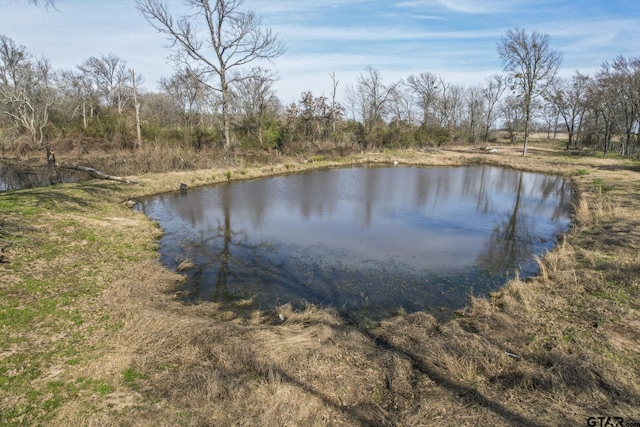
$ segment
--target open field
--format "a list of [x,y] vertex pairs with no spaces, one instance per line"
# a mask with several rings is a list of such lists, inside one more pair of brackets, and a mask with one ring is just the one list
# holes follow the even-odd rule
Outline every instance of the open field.
[[[278,426],[438,425],[553,426],[586,425],[589,417],[623,417],[626,424],[640,420],[640,161],[563,152],[561,142],[531,142],[528,157],[520,157],[520,147],[500,147],[497,155],[470,148],[432,152],[405,151],[361,154],[338,160],[283,160],[278,164],[136,176],[132,185],[101,181],[0,193],[0,247],[5,262],[0,263],[0,425],[173,426],[245,425]],[[155,242],[162,230],[125,203],[140,196],[177,189],[181,182],[194,186],[324,167],[391,161],[415,165],[460,165],[484,163],[571,176],[577,191],[574,227],[542,261],[539,277],[513,281],[487,299],[476,299],[453,320],[443,323],[424,313],[401,314],[366,329],[355,326],[330,309],[312,306],[296,313],[288,305],[261,312],[224,308],[212,303],[184,306],[172,292],[181,277],[158,264]]]

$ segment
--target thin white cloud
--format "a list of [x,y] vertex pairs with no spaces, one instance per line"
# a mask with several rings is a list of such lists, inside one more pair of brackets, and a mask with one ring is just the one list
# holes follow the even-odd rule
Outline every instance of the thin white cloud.
[[[274,62],[281,79],[277,84],[278,94],[283,100],[297,99],[302,91],[310,90],[317,95],[329,93],[331,84],[328,74],[335,70],[343,87],[354,83],[358,75],[369,65],[380,71],[386,83],[425,71],[441,74],[447,81],[468,85],[482,83],[485,76],[501,71],[495,43],[510,28],[519,27],[552,35],[552,46],[564,54],[563,68],[588,72],[619,55],[637,56],[637,30],[640,26],[640,6],[628,3],[625,8],[608,7],[594,0],[320,0],[312,2],[297,0],[245,0],[245,6],[263,18],[263,24],[277,31],[289,50]],[[138,15],[133,0],[66,0],[58,2],[58,11],[33,7],[22,1],[1,1],[0,33],[25,46],[33,55],[50,57],[54,68],[70,69],[90,56],[114,53],[146,79],[148,89],[155,90],[158,79],[173,74],[172,64],[167,64],[166,40]],[[169,7],[176,12],[183,10],[183,0],[168,0]]]
[[479,14],[503,12],[509,10],[516,6],[517,2],[513,0],[494,0],[490,1],[466,0],[437,0],[441,5],[458,12],[473,14]]
[[318,17],[321,13],[327,9],[349,9],[354,6],[361,4],[372,3],[372,0],[316,0],[312,2],[297,0],[282,0],[278,1],[268,0],[246,0],[244,5],[249,9],[253,10],[261,16],[271,19],[286,21],[298,17]]
[[503,32],[495,30],[488,30],[434,31],[414,29],[397,26],[362,26],[340,27],[318,26],[312,27],[293,25],[284,25],[273,27],[281,36],[295,42],[299,42],[307,40],[338,40],[346,42],[363,41],[392,41],[415,40],[476,40],[482,38],[497,38]]
[[547,5],[552,4],[553,0],[408,0],[397,3],[396,7],[403,8],[433,10],[441,9],[444,11],[451,11],[459,13],[472,14],[499,14],[511,12],[518,12],[523,13],[525,9],[529,8],[538,9]]
[[443,16],[431,15],[427,15],[417,14],[419,15],[414,15],[414,18],[419,20],[432,21],[445,21],[449,20],[447,18]]

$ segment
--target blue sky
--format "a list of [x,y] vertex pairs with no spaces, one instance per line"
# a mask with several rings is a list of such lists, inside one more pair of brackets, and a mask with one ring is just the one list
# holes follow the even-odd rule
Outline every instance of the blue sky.
[[[284,104],[298,100],[301,92],[310,90],[316,95],[329,95],[331,90],[330,73],[335,72],[339,95],[369,66],[379,71],[385,83],[391,83],[425,71],[441,75],[446,81],[467,86],[483,83],[485,78],[502,70],[496,50],[496,42],[507,30],[518,27],[551,35],[551,47],[563,53],[562,74],[569,77],[576,69],[585,74],[593,74],[603,62],[612,60],[619,55],[630,57],[640,56],[640,3],[636,0],[412,0],[396,1],[374,0],[245,0],[246,8],[255,10],[265,25],[278,32],[287,49],[286,53],[269,66],[278,72],[280,79],[274,87]],[[0,32],[27,48],[33,55],[49,57],[55,69],[72,69],[89,57],[112,53],[120,57],[145,78],[145,87],[156,91],[158,79],[173,74],[172,64],[167,62],[166,41],[137,12],[134,0],[56,0],[57,10],[28,6],[26,0],[0,0]],[[181,0],[168,0],[169,7],[177,11],[181,4]]]

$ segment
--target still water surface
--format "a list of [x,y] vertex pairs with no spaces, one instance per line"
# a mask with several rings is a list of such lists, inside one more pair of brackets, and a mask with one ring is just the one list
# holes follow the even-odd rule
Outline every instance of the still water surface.
[[535,274],[538,268],[533,256],[543,254],[555,245],[557,236],[566,231],[570,224],[571,202],[570,181],[560,177],[486,166],[449,168],[369,167],[323,170],[296,175],[280,176],[152,197],[141,202],[141,209],[164,228],[165,233],[160,242],[161,261],[173,270],[186,257],[194,262],[196,267],[186,272],[188,300],[227,302],[251,299],[258,308],[269,309],[284,303],[300,306],[307,302],[324,306],[332,306],[349,313],[365,311],[371,317],[378,318],[401,307],[407,312],[453,310],[467,305],[469,295],[483,295],[498,288],[517,271],[522,277]]
[[[47,165],[29,165],[25,164],[6,162],[0,159],[0,192],[25,188],[40,187],[45,187],[50,185],[50,179],[49,170]],[[60,183],[65,183],[80,182],[91,178],[90,174],[86,172],[63,169],[58,169]]]

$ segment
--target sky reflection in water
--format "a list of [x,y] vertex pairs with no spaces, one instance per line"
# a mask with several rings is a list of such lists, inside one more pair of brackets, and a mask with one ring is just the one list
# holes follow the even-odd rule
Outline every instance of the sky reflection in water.
[[536,274],[538,268],[532,256],[541,254],[555,246],[555,238],[569,228],[571,207],[571,183],[562,177],[530,173],[487,166],[449,168],[367,167],[326,170],[233,183],[193,191],[156,196],[142,202],[142,210],[164,228],[165,234],[159,243],[162,262],[173,270],[183,258],[190,258],[197,266],[187,272],[189,299],[225,302],[253,298],[258,307],[268,309],[287,302],[299,306],[307,302],[352,312],[365,311],[374,318],[401,307],[406,311],[456,309],[467,305],[469,294],[482,295],[498,288],[517,270],[521,276]]

